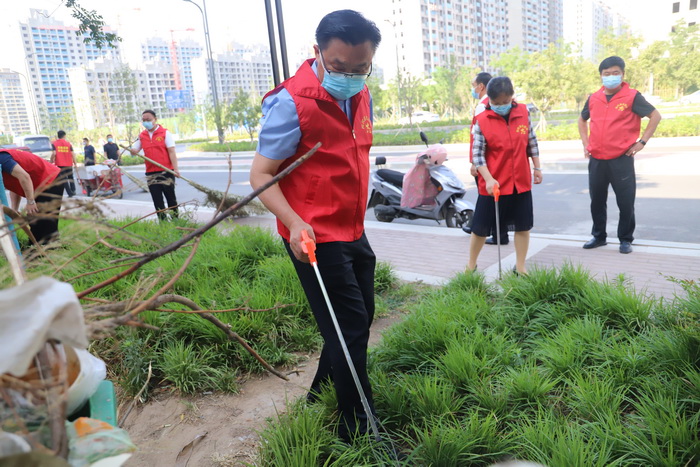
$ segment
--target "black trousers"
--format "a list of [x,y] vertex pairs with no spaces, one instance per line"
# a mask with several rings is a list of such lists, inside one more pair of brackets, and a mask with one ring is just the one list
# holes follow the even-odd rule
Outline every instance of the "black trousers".
[[[374,413],[372,394],[367,372],[367,351],[370,328],[374,315],[374,275],[376,258],[364,233],[359,240],[352,242],[334,242],[318,244],[316,253],[320,272],[360,381],[371,408]],[[323,382],[332,382],[335,388],[341,420],[338,435],[347,441],[356,433],[362,434],[368,432],[368,420],[341,346],[315,273],[311,265],[299,262],[292,253],[289,244],[284,242],[309,302],[324,342],[320,357],[318,369],[311,386],[310,395],[320,392]]]
[[[500,238],[501,242],[509,242],[509,234],[508,225],[501,223],[500,226]],[[495,231],[495,216],[494,218],[493,232],[492,238],[493,242],[497,242],[497,237]],[[479,183],[478,180],[478,176],[474,177],[477,188]]]
[[73,170],[73,166],[68,166],[66,167],[60,167],[60,171],[59,176],[63,182],[63,186],[65,190],[69,197],[75,196],[75,186]]
[[623,155],[614,159],[602,160],[591,157],[589,161],[589,189],[591,200],[591,213],[593,222],[592,235],[599,240],[605,240],[607,236],[606,228],[607,218],[607,209],[608,187],[612,185],[620,213],[617,234],[619,240],[630,242],[634,240],[633,234],[636,226],[635,220],[634,205],[636,194],[636,177],[633,157]]
[[59,214],[61,206],[61,200],[63,195],[64,187],[64,183],[56,183],[41,192],[35,199],[38,208],[42,216],[37,216],[30,219],[30,230],[38,243],[47,243],[52,240],[58,235]]
[[[165,203],[163,197],[167,202],[168,207],[172,209],[173,217],[177,217],[178,213],[177,205],[178,205],[175,192],[175,176],[169,173],[160,171],[162,172],[146,172],[148,187],[156,210],[161,211],[165,210]],[[164,212],[158,212],[158,216],[161,221],[167,219],[167,214]]]

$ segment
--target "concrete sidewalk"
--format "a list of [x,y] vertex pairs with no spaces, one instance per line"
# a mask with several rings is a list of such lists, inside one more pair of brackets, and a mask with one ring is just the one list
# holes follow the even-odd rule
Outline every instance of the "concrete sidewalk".
[[[622,276],[639,292],[669,299],[683,292],[681,287],[668,279],[700,280],[700,245],[696,244],[635,240],[632,254],[624,255],[619,253],[617,242],[612,241],[606,246],[591,250],[583,250],[582,245],[589,237],[538,234],[533,230],[527,260],[528,267],[557,267],[567,263],[582,267],[590,272],[597,280],[616,280]],[[390,263],[401,279],[412,281],[420,280],[432,284],[444,283],[457,273],[465,269],[468,257],[469,236],[460,230],[437,226],[423,226],[401,223],[384,224],[371,222],[366,224],[367,235],[378,259]],[[139,217],[152,211],[151,203],[123,200],[104,200],[105,205],[109,207],[110,217]],[[491,281],[496,280],[498,275],[498,262],[497,247],[485,245],[480,255],[477,268]],[[224,225],[249,225],[275,229],[274,216],[266,215],[228,221]],[[515,263],[513,241],[509,245],[501,246],[503,273],[510,271]],[[197,222],[205,222],[211,219],[214,212],[211,208],[199,208],[191,212]]]

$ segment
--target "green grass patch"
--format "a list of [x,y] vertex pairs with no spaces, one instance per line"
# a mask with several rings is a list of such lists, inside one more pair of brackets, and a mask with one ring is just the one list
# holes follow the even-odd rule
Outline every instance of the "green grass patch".
[[[249,308],[267,311],[228,311],[215,315],[247,341],[262,358],[277,367],[293,364],[299,359],[298,354],[318,350],[322,341],[294,268],[278,236],[265,229],[238,226],[223,233],[214,229],[206,233],[191,264],[168,292],[185,296],[206,310]],[[149,363],[153,370],[150,388],[171,387],[183,393],[194,393],[211,390],[235,392],[240,374],[264,371],[258,362],[236,342],[232,342],[214,325],[194,314],[147,311],[139,316],[145,324],[157,327],[159,331],[129,327],[118,328],[113,336],[93,344],[92,350],[107,362],[111,377],[129,394],[135,393],[145,384]],[[162,286],[180,267],[191,251],[189,246],[145,265],[138,271],[94,293],[91,297],[114,301],[145,299]],[[62,220],[60,226],[62,245],[49,251],[50,261],[39,259],[28,263],[30,276],[51,275],[55,269],[96,241],[96,229],[104,239],[117,228],[126,225],[127,220],[107,224]],[[144,252],[154,251],[184,235],[183,229],[194,227],[186,218],[167,223],[139,222],[108,238],[109,243],[123,249]],[[99,243],[60,271],[56,278],[70,282],[76,291],[81,291],[118,273],[120,269],[111,269],[72,279],[81,274],[113,266],[113,261],[126,256]],[[390,267],[380,262],[377,269],[378,300],[387,304],[387,313],[401,310],[403,301],[412,299],[413,291],[402,288]],[[0,271],[0,284],[6,287],[12,284],[10,272],[3,261]],[[162,308],[184,310],[180,305],[167,305]],[[20,232],[20,243],[27,245],[27,238]]]
[[191,145],[188,150],[192,151],[211,152],[226,152],[224,153],[240,151],[254,151],[257,146],[257,141],[233,141],[221,143],[215,142],[204,142]]
[[[409,459],[404,465],[487,465],[512,457],[554,466],[694,465],[700,457],[700,286],[692,281],[682,282],[687,294],[672,301],[661,301],[635,292],[623,277],[603,284],[594,280],[586,270],[566,265],[560,269],[538,269],[524,277],[506,276],[498,290],[487,285],[480,274],[460,274],[442,288],[428,291],[409,304],[410,315],[385,332],[381,343],[370,351],[370,375],[377,412],[385,433]],[[333,392],[329,387],[322,403],[297,407],[298,413],[322,411],[324,422],[317,429],[333,433],[335,420]],[[315,448],[315,465],[337,465],[334,436]],[[277,453],[293,449],[275,436],[277,424],[271,423],[264,436],[263,459],[274,449]],[[365,455],[356,454],[353,465],[382,465],[372,450],[365,450]]]

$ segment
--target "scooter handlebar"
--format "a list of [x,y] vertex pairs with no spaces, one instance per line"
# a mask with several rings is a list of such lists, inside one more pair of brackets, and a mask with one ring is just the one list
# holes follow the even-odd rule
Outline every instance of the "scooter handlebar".
[[311,264],[316,264],[317,262],[316,258],[315,253],[316,246],[314,241],[310,237],[306,230],[302,230],[301,233],[302,241],[301,243],[302,251],[308,255]]
[[499,201],[500,193],[500,189],[498,184],[495,184],[493,187],[493,193],[494,199],[497,203]]

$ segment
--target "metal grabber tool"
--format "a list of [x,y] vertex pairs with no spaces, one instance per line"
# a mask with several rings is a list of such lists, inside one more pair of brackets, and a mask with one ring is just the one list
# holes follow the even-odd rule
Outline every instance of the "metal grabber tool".
[[499,281],[502,277],[501,250],[500,225],[499,201],[500,193],[500,188],[498,184],[493,185],[493,192],[495,208],[496,231],[496,235],[498,254],[498,275]]
[[371,429],[376,441],[381,441],[381,439],[376,422],[361,384],[338,322],[335,312],[330,300],[318,267],[318,263],[315,254],[316,244],[309,236],[307,230],[302,230],[301,234],[302,238],[301,246],[303,252],[309,256],[310,263],[314,270],[324,297],[339,340],[341,346],[358,392]]

